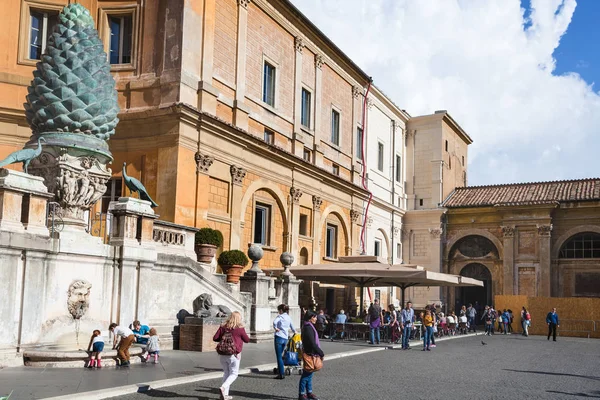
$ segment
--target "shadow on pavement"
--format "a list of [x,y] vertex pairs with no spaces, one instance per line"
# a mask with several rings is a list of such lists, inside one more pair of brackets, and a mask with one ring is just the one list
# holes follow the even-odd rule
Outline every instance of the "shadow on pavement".
[[565,395],[581,397],[590,398],[600,398],[600,391],[594,391],[589,394],[583,393],[571,393],[560,391],[548,390],[547,392],[549,393]]
[[509,369],[505,369],[503,370],[513,372],[528,373],[545,375],[562,376],[581,378],[600,381],[600,377],[583,375],[574,374],[562,373],[549,372],[537,371],[521,370]]
[[180,398],[200,400],[208,400],[211,398],[205,397],[198,397],[185,395],[181,395],[174,392],[167,391],[156,389],[150,389],[152,390],[139,391],[137,392],[151,398],[169,398],[167,399],[176,398]]
[[[252,399],[260,399],[262,400],[266,398],[264,393],[259,393],[247,392],[230,389],[229,395],[234,397],[242,397]],[[202,387],[195,390],[198,392],[211,393],[218,393],[218,389],[207,387]],[[292,397],[276,396],[278,395],[273,396],[269,395],[267,398],[271,400],[294,400],[298,397]],[[204,397],[199,398],[204,400]]]

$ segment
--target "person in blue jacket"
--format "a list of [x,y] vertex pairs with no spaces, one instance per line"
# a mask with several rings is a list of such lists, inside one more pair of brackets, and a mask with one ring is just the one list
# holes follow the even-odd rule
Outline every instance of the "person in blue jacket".
[[557,329],[560,325],[559,324],[559,318],[557,313],[556,312],[556,308],[553,308],[552,311],[547,314],[546,322],[547,322],[549,328],[547,340],[551,340],[550,339],[551,334],[553,337],[553,341],[556,341]]

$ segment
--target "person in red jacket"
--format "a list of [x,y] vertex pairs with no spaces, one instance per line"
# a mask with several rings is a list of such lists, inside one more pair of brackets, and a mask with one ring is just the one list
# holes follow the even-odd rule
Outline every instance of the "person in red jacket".
[[237,379],[238,375],[243,343],[249,343],[250,340],[245,330],[240,312],[234,311],[228,318],[219,328],[213,338],[214,342],[219,342],[217,349],[224,374],[223,378],[223,382],[220,388],[220,400],[233,399],[229,394],[229,389],[232,383]]

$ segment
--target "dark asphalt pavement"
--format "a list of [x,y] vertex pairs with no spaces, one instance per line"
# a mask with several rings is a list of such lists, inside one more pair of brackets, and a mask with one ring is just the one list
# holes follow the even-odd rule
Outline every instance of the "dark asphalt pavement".
[[[479,335],[440,343],[430,352],[423,352],[415,347],[409,351],[391,350],[327,361],[323,370],[315,374],[313,384],[314,391],[322,400],[345,399],[361,400],[374,399],[462,399],[580,399],[600,398],[600,341],[592,339],[559,338],[557,342],[547,341],[545,337],[533,337],[525,338],[519,335],[498,335],[491,337]],[[291,376],[282,381],[273,380],[271,373],[261,372],[239,377],[230,390],[233,399],[297,399],[299,376]],[[193,384],[170,387],[119,397],[123,400],[162,398],[175,399],[219,399],[218,390],[221,381],[213,380]]]

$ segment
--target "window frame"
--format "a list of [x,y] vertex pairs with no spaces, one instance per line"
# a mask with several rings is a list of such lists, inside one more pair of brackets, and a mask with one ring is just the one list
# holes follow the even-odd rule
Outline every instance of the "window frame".
[[[138,50],[139,38],[138,34],[139,26],[139,18],[140,14],[139,5],[127,5],[125,6],[100,7],[98,11],[99,13],[98,26],[99,36],[104,45],[104,49],[107,55],[107,59],[111,67],[111,71],[136,71],[138,64]],[[110,36],[111,38],[110,21],[110,17],[125,17],[131,15],[131,62],[123,64],[110,64]]]
[[[107,189],[100,199],[100,207],[101,213],[108,213],[109,205],[111,201],[117,201],[119,197],[122,197],[124,193],[123,188],[123,181],[122,177],[111,177],[106,184]],[[106,205],[106,212],[104,207],[106,199],[108,202]],[[119,193],[117,196],[117,192]]]
[[374,241],[374,249],[373,255],[377,257],[379,257],[381,256],[382,244],[382,240],[377,238],[375,238]]
[[340,176],[340,167],[339,165],[334,163],[333,165],[332,163],[332,173],[336,176]]
[[[300,123],[301,127],[308,130],[312,130],[313,117],[312,112],[312,108],[313,94],[311,90],[304,86],[303,85],[301,89],[300,110]],[[308,121],[305,121],[305,111],[304,106],[308,105],[307,116]],[[308,103],[305,103],[304,96],[306,92],[308,96]],[[304,123],[307,122],[307,124]]]
[[304,146],[303,153],[303,160],[308,163],[312,163],[312,154],[311,150],[305,147]]
[[[340,147],[340,143],[341,135],[340,136],[341,128],[341,112],[337,107],[332,106],[330,114],[330,143],[336,147]],[[337,115],[337,126],[334,125],[334,115]]]
[[364,157],[363,152],[362,146],[362,142],[364,139],[364,131],[362,127],[358,126],[356,130],[356,138],[355,136],[356,144],[356,151],[355,153],[356,159],[362,162]]
[[[17,64],[24,65],[35,66],[39,59],[33,59],[29,58],[30,51],[31,27],[31,13],[34,11],[45,13],[54,13],[59,14],[65,5],[50,4],[28,0],[22,0],[21,5],[20,28],[19,32],[18,53]],[[46,48],[42,48],[42,54],[45,49]]]
[[[261,76],[261,91],[260,100],[263,105],[272,109],[275,110],[278,108],[279,98],[278,94],[279,80],[279,64],[270,58],[263,54]],[[265,72],[265,68],[267,64],[274,68],[273,91],[273,104],[270,104],[266,101],[265,96],[266,95],[265,88],[266,79]]]
[[[564,242],[559,251],[559,260],[589,260],[600,259],[600,233],[587,231],[572,235],[569,239]],[[586,252],[590,252],[590,257],[586,257]],[[589,249],[585,244],[589,242]],[[576,247],[580,244],[580,248]],[[570,252],[571,255],[567,256]],[[594,257],[595,254],[598,257]]]
[[[299,218],[299,235],[301,236],[308,237],[310,232],[309,231],[309,223],[308,218],[309,220],[309,216],[308,214],[300,213]],[[303,225],[303,218],[305,223]],[[304,226],[304,230],[302,229]]]
[[377,170],[380,172],[384,172],[384,167],[385,169],[384,163],[384,159],[385,145],[380,141],[378,141],[378,151],[377,158],[378,156],[377,163]]
[[[337,253],[338,229],[338,225],[331,223],[327,222],[325,231],[326,235],[325,246],[325,258],[330,259],[337,259]],[[333,241],[330,247],[329,243],[330,235],[330,231],[333,232]],[[329,248],[331,248],[331,253],[329,252]]]
[[[272,216],[272,212],[273,206],[267,202],[261,201],[259,198],[254,201],[253,213],[252,228],[252,244],[256,244],[262,246],[270,246],[271,240]],[[265,243],[256,242],[256,233],[257,223],[256,212],[258,208],[265,210],[265,219],[264,224],[262,223],[260,224],[264,226],[264,230],[263,234]]]
[[275,143],[275,132],[270,129],[266,128],[264,128],[264,142],[270,145],[274,145]]
[[400,154],[396,154],[395,157],[395,169],[396,167],[395,174],[395,180],[398,184],[402,182],[402,157]]

